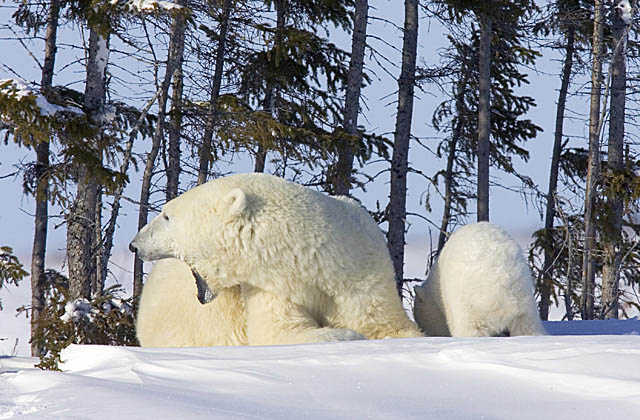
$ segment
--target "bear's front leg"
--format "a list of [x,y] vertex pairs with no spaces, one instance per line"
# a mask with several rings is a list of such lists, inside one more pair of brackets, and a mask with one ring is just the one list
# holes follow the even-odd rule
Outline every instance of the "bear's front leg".
[[332,341],[345,341],[367,339],[364,335],[349,329],[323,327],[302,307],[292,302],[285,297],[281,297],[252,286],[242,284],[242,291],[247,317],[247,333],[249,345],[260,345],[293,344]]

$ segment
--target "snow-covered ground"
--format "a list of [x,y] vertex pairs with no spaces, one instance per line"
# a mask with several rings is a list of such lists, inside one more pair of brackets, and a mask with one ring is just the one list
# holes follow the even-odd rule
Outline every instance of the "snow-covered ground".
[[92,346],[72,346],[63,353],[63,372],[47,372],[32,368],[34,358],[0,357],[0,419],[201,419],[480,419],[531,420],[548,419],[638,419],[640,411],[640,319],[622,321],[553,322],[545,324],[553,335],[541,337],[487,338],[429,338],[347,342],[289,346],[182,349],[150,349]]

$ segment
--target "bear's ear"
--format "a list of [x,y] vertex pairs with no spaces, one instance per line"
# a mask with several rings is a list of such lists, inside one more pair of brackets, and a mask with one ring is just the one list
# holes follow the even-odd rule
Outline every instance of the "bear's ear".
[[245,211],[247,207],[247,198],[245,193],[241,188],[236,188],[227,193],[223,200],[223,204],[225,208],[227,216],[230,218],[236,218],[241,216]]

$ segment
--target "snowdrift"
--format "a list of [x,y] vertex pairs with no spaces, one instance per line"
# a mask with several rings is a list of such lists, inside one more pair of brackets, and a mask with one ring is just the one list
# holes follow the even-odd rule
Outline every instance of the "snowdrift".
[[94,346],[72,346],[63,353],[63,372],[45,372],[32,367],[36,359],[8,357],[0,358],[0,419],[154,419],[490,419],[520,420],[559,419],[638,419],[640,405],[640,320],[616,321],[547,323],[546,327],[552,334],[598,334],[504,338],[421,338],[260,347],[231,347],[184,349],[149,349]]

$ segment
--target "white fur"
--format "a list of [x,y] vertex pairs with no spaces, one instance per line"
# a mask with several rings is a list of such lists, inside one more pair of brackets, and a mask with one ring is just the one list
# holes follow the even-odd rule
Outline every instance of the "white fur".
[[216,299],[205,305],[199,302],[194,278],[188,265],[178,259],[165,259],[155,262],[151,272],[144,285],[140,301],[136,324],[136,334],[142,347],[181,347],[243,345],[247,345],[246,326],[244,306],[239,287],[221,290]]
[[239,287],[246,310],[248,344],[277,344],[393,337],[413,337],[421,335],[418,329],[407,317],[396,291],[392,266],[383,235],[369,214],[353,200],[344,197],[334,198],[273,176],[261,174],[241,174],[214,180],[188,191],[165,205],[161,213],[138,233],[131,244],[142,259],[177,258],[183,260],[205,280],[210,288],[218,294],[229,288]]
[[426,281],[415,289],[416,293],[414,316],[417,323],[427,335],[451,336],[494,336],[506,333],[510,335],[541,335],[545,333],[536,309],[530,271],[520,247],[502,228],[486,222],[461,227],[452,235],[443,248]]

